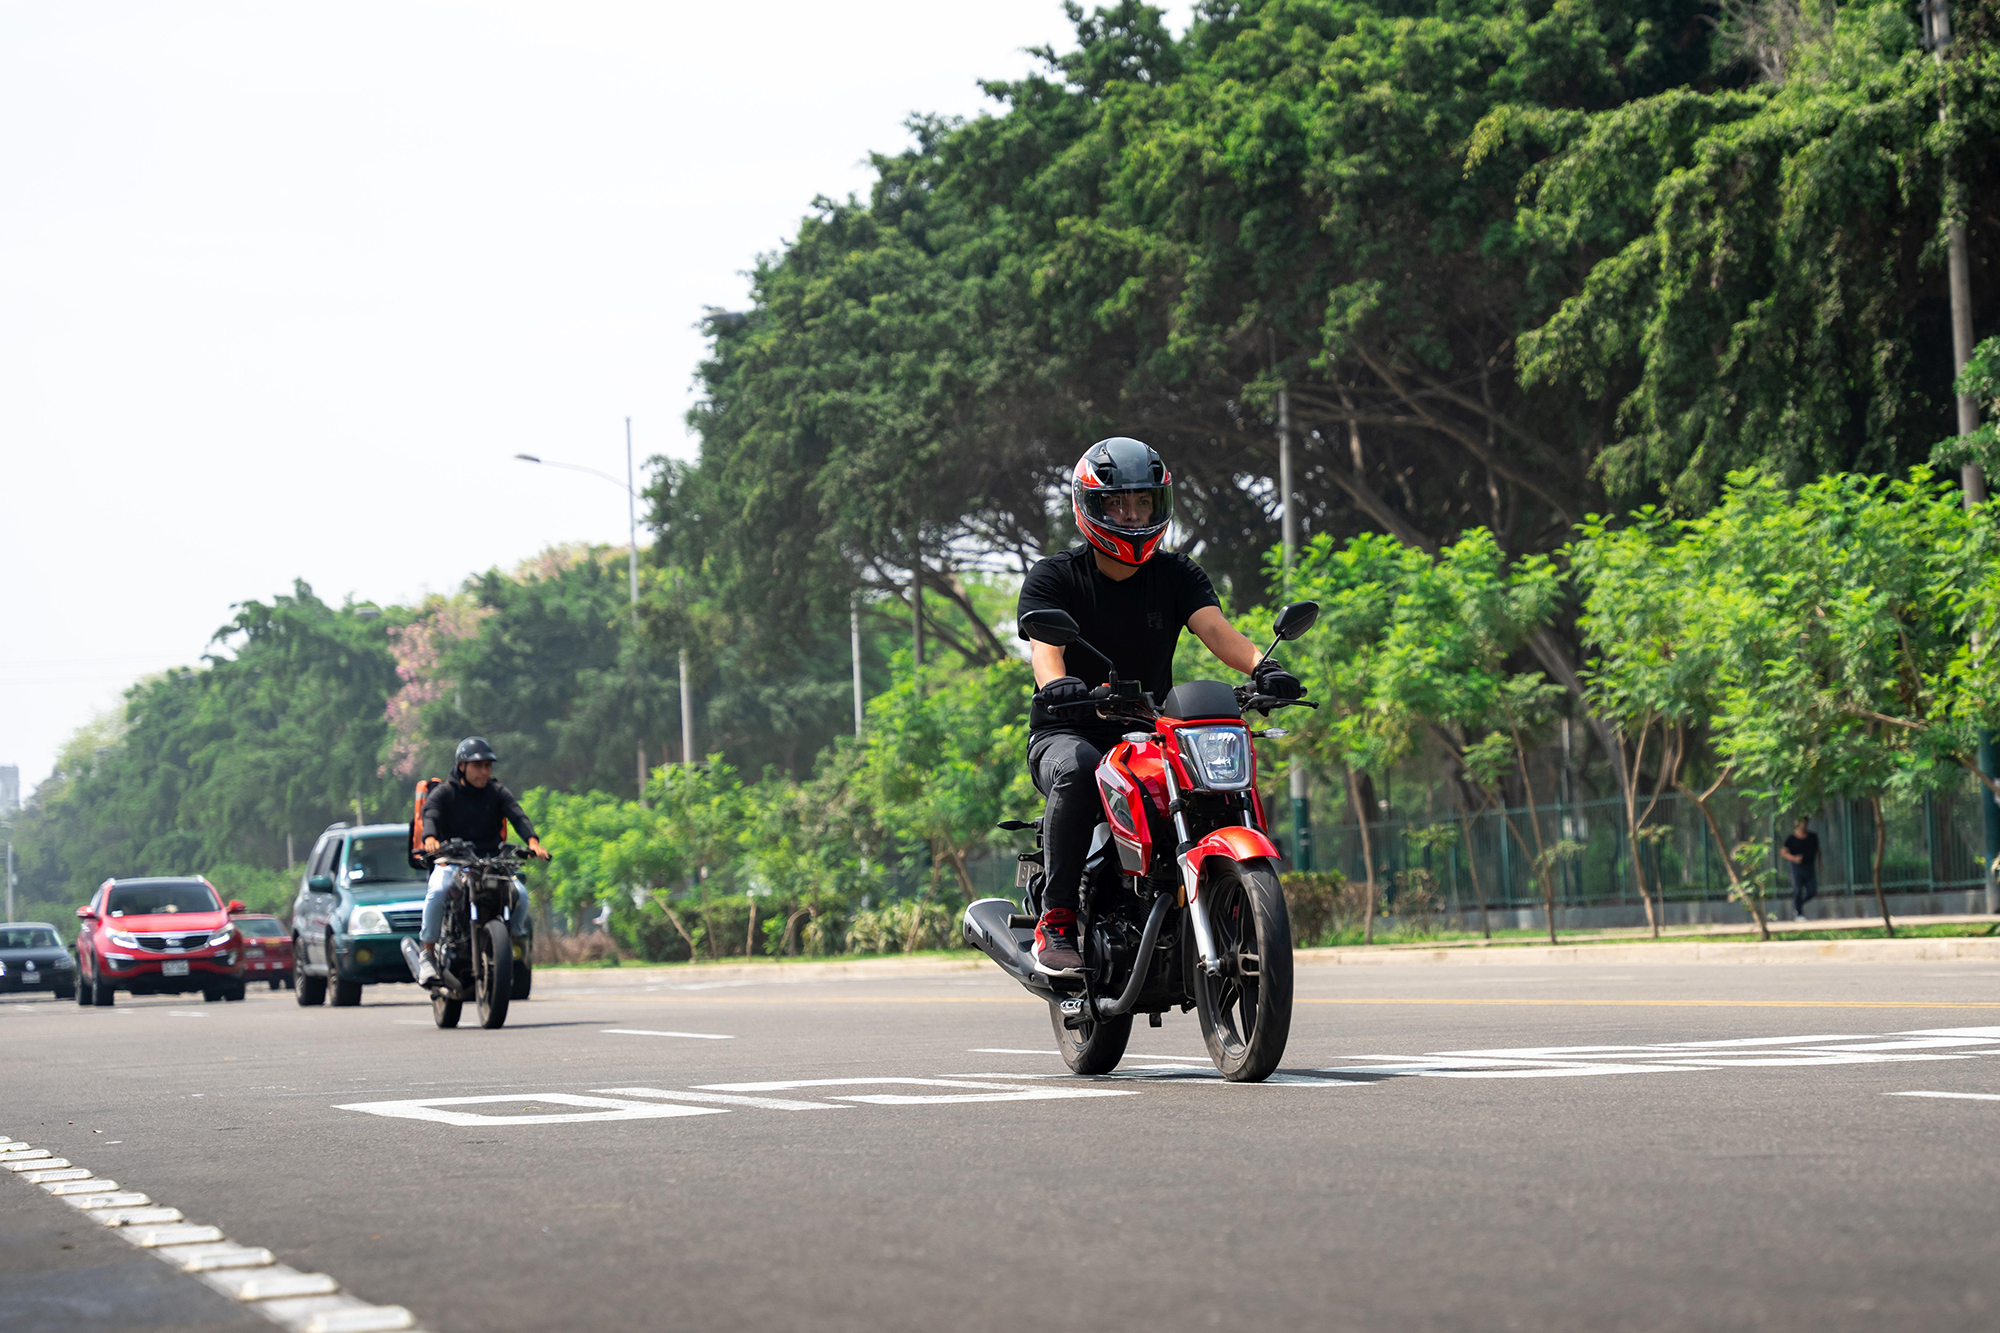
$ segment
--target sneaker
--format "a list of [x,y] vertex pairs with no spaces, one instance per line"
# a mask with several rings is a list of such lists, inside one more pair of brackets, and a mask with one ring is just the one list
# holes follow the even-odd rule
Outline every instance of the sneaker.
[[1042,914],[1035,931],[1034,958],[1038,971],[1051,974],[1071,973],[1082,970],[1083,961],[1078,948],[1075,913],[1067,909],[1050,909]]
[[420,953],[419,966],[416,981],[421,986],[429,986],[438,980],[440,974],[433,947],[423,946]]

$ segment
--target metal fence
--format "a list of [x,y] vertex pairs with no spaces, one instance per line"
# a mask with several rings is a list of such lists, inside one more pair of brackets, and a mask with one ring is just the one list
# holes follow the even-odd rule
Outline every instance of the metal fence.
[[[1369,827],[1383,909],[1393,913],[1398,894],[1410,891],[1412,868],[1425,869],[1448,910],[1476,911],[1482,897],[1488,908],[1540,908],[1543,899],[1533,860],[1538,846],[1532,820],[1539,818],[1542,848],[1574,844],[1552,869],[1558,909],[1642,907],[1632,876],[1624,802],[1611,799],[1508,809],[1511,833],[1496,808],[1461,822],[1455,815],[1383,821]],[[1974,890],[1984,886],[1984,829],[1979,790],[1968,774],[1962,783],[1919,799],[1883,802],[1885,831],[1882,876],[1884,893],[1919,894]],[[1729,881],[1721,855],[1691,797],[1664,795],[1642,826],[1640,857],[1650,892],[1668,905],[1727,899]],[[1821,843],[1818,882],[1822,896],[1873,895],[1872,866],[1877,835],[1872,808],[1866,800],[1837,802],[1815,813],[1811,824]],[[1789,894],[1789,878],[1775,848],[1791,831],[1792,812],[1739,792],[1722,791],[1708,802],[1729,847],[1757,841],[1767,848],[1772,894]],[[1358,826],[1347,824],[1316,830],[1316,865],[1358,880],[1366,875]]]

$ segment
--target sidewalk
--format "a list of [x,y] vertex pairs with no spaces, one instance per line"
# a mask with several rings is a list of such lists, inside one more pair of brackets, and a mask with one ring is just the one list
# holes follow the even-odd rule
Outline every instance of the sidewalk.
[[[1432,943],[1306,948],[1294,952],[1299,966],[1368,966],[1423,965],[1532,966],[1579,963],[1599,965],[1786,964],[1857,962],[2000,961],[2000,936],[1839,940],[1712,941],[1701,937],[1744,934],[1744,926],[1724,924],[1677,928],[1655,942],[1642,927],[1563,934],[1558,945],[1471,940]],[[806,960],[776,959],[752,963],[627,964],[614,968],[537,968],[537,985],[564,990],[619,986],[649,990],[705,990],[759,984],[789,984],[872,979],[908,979],[998,971],[982,953],[969,950],[953,957]],[[1877,928],[1879,917],[1771,923],[1773,936],[1812,931]],[[2000,923],[1986,915],[1906,917],[1898,926]]]

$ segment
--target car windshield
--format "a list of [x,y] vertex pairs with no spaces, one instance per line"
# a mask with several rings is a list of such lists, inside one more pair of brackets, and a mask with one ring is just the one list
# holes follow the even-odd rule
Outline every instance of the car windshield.
[[409,846],[407,834],[373,836],[350,839],[347,849],[347,877],[350,882],[409,881],[423,878],[422,873],[409,866]]
[[164,882],[158,883],[113,886],[107,902],[107,913],[113,917],[188,912],[212,912],[221,910],[221,903],[211,888],[199,882]]
[[0,948],[21,949],[58,948],[62,945],[54,931],[46,927],[8,927],[0,930]]
[[267,916],[242,916],[235,919],[235,923],[241,933],[247,937],[258,938],[282,938],[287,933],[285,929],[275,918]]

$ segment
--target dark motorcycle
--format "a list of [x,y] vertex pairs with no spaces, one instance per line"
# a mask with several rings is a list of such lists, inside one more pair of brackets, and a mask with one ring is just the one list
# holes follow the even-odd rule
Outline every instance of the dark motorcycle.
[[[1192,681],[1175,687],[1157,704],[1134,682],[1110,674],[1086,702],[1061,709],[1129,722],[1135,728],[1106,753],[1095,774],[1104,810],[1085,863],[1077,936],[1085,965],[1078,975],[1048,975],[1037,969],[1032,952],[1044,876],[1040,820],[1003,822],[1001,829],[1036,831],[1037,847],[1018,857],[1017,880],[1024,900],[983,899],[967,907],[962,934],[1034,994],[1049,1001],[1053,1031],[1066,1065],[1077,1074],[1106,1074],[1122,1059],[1135,1015],[1144,1013],[1155,1028],[1168,1009],[1195,1009],[1210,1056],[1228,1081],[1262,1081],[1278,1067],[1288,1037],[1293,995],[1292,946],[1288,917],[1276,873],[1279,851],[1267,836],[1252,739],[1284,737],[1283,729],[1250,730],[1243,714],[1310,702],[1281,699],[1213,681]],[[1065,648],[1075,644],[1095,653],[1066,612],[1044,610],[1023,614],[1020,625],[1029,638]],[[1281,610],[1272,647],[1304,635],[1318,617],[1317,604],[1302,601]]]
[[[440,977],[429,986],[436,1026],[448,1029],[458,1026],[465,1000],[473,998],[482,1028],[503,1027],[514,992],[515,948],[508,924],[514,902],[513,884],[528,854],[516,845],[503,843],[495,853],[480,856],[462,839],[443,843],[427,862],[458,867],[458,873],[447,897],[439,951]],[[418,971],[417,943],[407,939],[402,947],[413,977]]]

